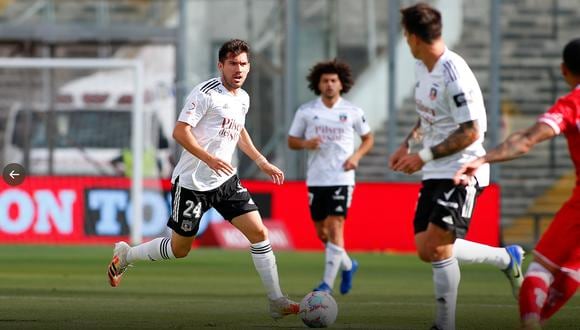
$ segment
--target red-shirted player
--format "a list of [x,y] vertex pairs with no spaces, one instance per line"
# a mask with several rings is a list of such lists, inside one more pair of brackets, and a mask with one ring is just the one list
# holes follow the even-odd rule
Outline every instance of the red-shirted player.
[[572,89],[570,93],[558,100],[534,125],[523,131],[512,134],[501,145],[490,151],[486,155],[467,164],[457,172],[454,179],[457,184],[466,182],[479,166],[485,163],[497,162],[513,159],[527,153],[537,143],[554,137],[561,133],[566,136],[571,157],[576,170],[576,184],[572,196],[559,210],[551,224],[538,243],[534,251],[534,259],[529,266],[519,295],[520,316],[523,329],[538,329],[576,293],[580,280],[580,81],[580,38],[570,41],[564,48],[561,69],[562,75]]

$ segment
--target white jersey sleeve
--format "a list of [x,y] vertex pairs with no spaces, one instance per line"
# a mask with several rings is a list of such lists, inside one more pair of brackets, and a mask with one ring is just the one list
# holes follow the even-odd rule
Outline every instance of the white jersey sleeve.
[[359,136],[363,136],[368,134],[369,132],[370,134],[371,129],[364,115],[364,113],[361,109],[357,109],[356,117],[355,117],[353,125],[355,130]]
[[189,94],[186,100],[178,118],[178,121],[187,123],[194,128],[210,107],[211,99],[206,93],[201,92],[201,90],[196,88]]
[[[480,88],[475,77],[472,72],[466,64],[462,67],[464,63],[457,61],[454,62],[451,61],[444,63],[445,68],[444,72],[447,96],[447,101],[449,105],[450,113],[456,123],[459,124],[471,121],[476,120],[485,119],[485,112],[485,108]],[[481,129],[485,132],[486,124],[485,120],[479,124]],[[460,67],[458,71],[456,65]]]
[[306,119],[303,115],[303,113],[302,108],[299,108],[296,112],[288,134],[293,137],[302,138],[306,137],[305,136],[306,129],[307,125]]

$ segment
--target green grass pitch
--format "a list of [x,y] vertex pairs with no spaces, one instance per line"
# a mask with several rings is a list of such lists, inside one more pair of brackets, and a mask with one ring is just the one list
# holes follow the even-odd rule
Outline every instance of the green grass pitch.
[[[105,269],[112,253],[111,247],[96,247],[24,246],[0,245],[0,329],[282,329],[306,328],[297,317],[291,316],[276,322],[270,319],[267,313],[267,300],[248,251],[230,251],[207,249],[194,249],[187,258],[172,261],[140,262],[128,271],[119,288],[109,288]],[[434,309],[430,266],[421,262],[413,255],[400,255],[377,253],[353,253],[361,265],[352,290],[347,296],[336,295],[339,310],[338,319],[332,328],[343,329],[428,329],[432,322]],[[464,265],[458,300],[457,329],[516,329],[518,325],[517,306],[504,275],[494,267],[483,265]],[[282,288],[292,299],[299,300],[317,284],[322,274],[323,256],[321,252],[279,252],[277,258]],[[580,329],[580,298],[574,297],[549,323],[545,329]],[[338,288],[340,275],[334,287]]]

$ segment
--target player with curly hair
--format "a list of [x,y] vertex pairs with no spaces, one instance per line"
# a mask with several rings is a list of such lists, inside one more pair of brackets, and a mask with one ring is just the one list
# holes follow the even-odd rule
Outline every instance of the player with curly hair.
[[[361,158],[372,148],[374,141],[373,135],[361,109],[343,98],[342,94],[347,93],[354,83],[349,65],[336,59],[315,64],[307,78],[309,88],[319,97],[300,106],[296,113],[289,132],[288,145],[292,150],[308,150],[307,183],[311,217],[314,222],[318,238],[325,244],[325,268],[322,282],[313,290],[318,291],[332,292],[333,285],[339,269],[343,269],[340,293],[345,294],[351,290],[353,276],[359,267],[357,261],[350,258],[344,249],[344,224],[351,202],[355,181],[355,171]],[[363,141],[355,151],[355,133]]]

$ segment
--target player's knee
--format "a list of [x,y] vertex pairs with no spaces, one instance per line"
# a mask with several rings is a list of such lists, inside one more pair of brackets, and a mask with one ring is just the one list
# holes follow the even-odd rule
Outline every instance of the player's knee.
[[450,256],[447,256],[447,251],[444,246],[431,246],[433,247],[429,247],[427,252],[430,258],[430,261],[438,261],[443,260],[448,258]]
[[268,229],[264,226],[262,226],[250,233],[248,239],[253,243],[260,242],[264,241],[268,239]]
[[430,262],[442,260],[446,258],[447,251],[444,246],[431,244],[427,244],[427,245],[423,247],[418,249],[418,254],[420,259],[425,262]]
[[324,231],[318,231],[317,234],[318,238],[324,243],[326,243],[328,240],[328,234]]
[[172,246],[172,251],[175,257],[178,258],[182,258],[186,257],[191,249],[191,246]]
[[424,251],[425,250],[419,249],[418,248],[417,254],[421,261],[428,263],[432,262],[431,261],[429,254]]

